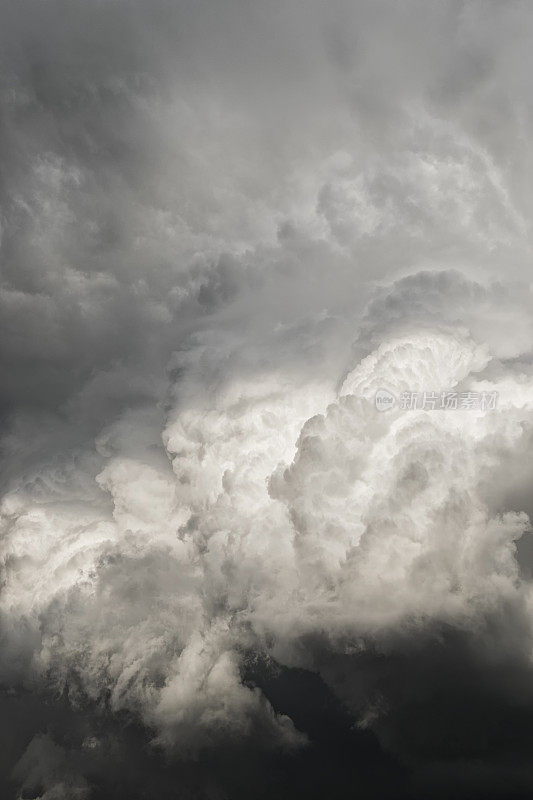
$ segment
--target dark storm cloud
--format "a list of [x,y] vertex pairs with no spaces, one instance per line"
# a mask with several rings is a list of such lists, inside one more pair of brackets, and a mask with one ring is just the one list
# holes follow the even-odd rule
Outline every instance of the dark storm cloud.
[[[248,797],[519,797],[531,794],[531,574],[528,551],[533,404],[530,210],[532,11],[525,2],[317,2],[20,0],[2,6],[0,76],[0,409],[2,417],[1,597],[2,769],[6,796],[57,800],[184,796],[214,799]],[[377,413],[371,402],[375,389],[497,390],[500,404],[493,415]]]

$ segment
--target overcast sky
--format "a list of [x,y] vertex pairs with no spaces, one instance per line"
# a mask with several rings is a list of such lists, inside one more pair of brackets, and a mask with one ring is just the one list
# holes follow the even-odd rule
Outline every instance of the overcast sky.
[[[533,795],[533,536],[533,304],[531,277],[533,198],[533,5],[526,0],[3,0],[0,8],[0,406],[2,465],[0,519],[0,793],[14,800],[342,800],[524,799]],[[389,411],[375,406],[378,390],[393,400]]]

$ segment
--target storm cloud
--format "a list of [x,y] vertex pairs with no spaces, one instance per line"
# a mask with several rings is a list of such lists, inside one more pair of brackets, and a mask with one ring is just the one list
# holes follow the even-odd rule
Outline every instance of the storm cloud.
[[[533,792],[533,551],[531,536],[533,461],[533,298],[531,287],[533,10],[528,2],[253,0],[5,0],[0,11],[0,404],[2,465],[0,519],[0,786],[5,797],[46,800],[300,798],[520,798]],[[375,406],[379,390],[394,400],[386,412]]]

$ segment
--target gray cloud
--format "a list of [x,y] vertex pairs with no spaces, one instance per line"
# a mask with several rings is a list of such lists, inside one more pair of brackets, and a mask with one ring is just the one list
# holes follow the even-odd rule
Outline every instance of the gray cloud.
[[[0,147],[0,400],[2,420],[1,591],[0,597],[2,702],[14,724],[2,724],[6,794],[50,799],[153,796],[224,797],[346,796],[360,784],[363,797],[518,797],[530,793],[531,578],[526,550],[531,517],[532,313],[530,278],[531,11],[527,2],[305,2],[68,2],[6,2],[1,12]],[[378,389],[499,392],[498,408],[490,412],[376,412],[372,397]]]

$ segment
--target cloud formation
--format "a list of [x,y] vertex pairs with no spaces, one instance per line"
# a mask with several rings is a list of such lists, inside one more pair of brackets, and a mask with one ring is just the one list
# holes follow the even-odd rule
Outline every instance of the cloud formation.
[[[7,3],[2,12],[0,286],[2,455],[0,630],[4,791],[18,798],[172,797],[202,798],[347,796],[359,786],[363,797],[521,797],[531,792],[530,727],[533,711],[530,536],[533,420],[532,299],[529,273],[531,198],[527,174],[531,121],[528,76],[533,16],[526,2],[350,3],[165,2],[27,2]],[[401,392],[497,393],[494,409],[402,409]],[[379,388],[396,396],[395,408],[380,413],[373,401]]]

